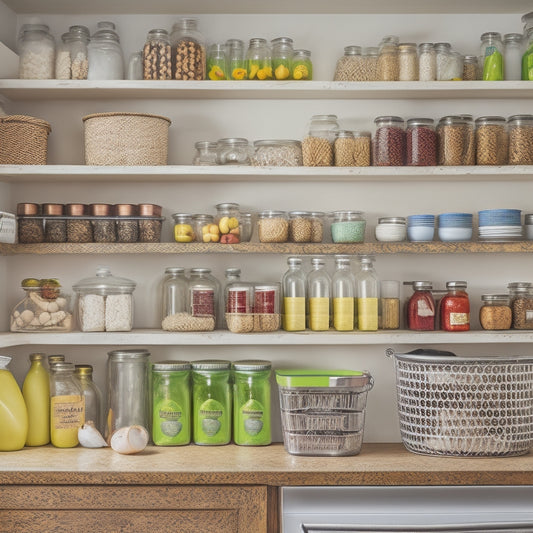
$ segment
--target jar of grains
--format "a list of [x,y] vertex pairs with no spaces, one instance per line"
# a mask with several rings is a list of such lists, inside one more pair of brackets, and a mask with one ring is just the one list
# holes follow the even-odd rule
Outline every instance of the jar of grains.
[[419,76],[418,69],[417,45],[414,43],[402,43],[398,45],[399,61],[399,81],[417,81]]
[[363,49],[364,69],[364,75],[365,79],[361,81],[378,81],[378,76],[377,69],[379,54],[379,47],[367,47]]
[[255,284],[253,288],[253,301],[254,327],[253,331],[258,332],[267,332],[279,330],[281,323],[281,310],[280,305],[281,287],[281,283],[268,284],[270,285]]
[[291,211],[287,214],[289,215],[289,242],[312,242],[312,220],[311,213],[307,211]]
[[399,38],[396,36],[387,36],[381,41],[379,49],[379,55],[377,65],[377,76],[379,81],[399,81],[399,59],[398,48]]
[[302,143],[303,165],[311,167],[329,166],[333,166],[334,162],[334,154],[333,147],[337,132],[339,128],[336,115],[315,115],[311,117],[307,136],[303,139]]
[[171,49],[169,36],[167,30],[161,29],[152,29],[148,34],[146,42],[143,49],[143,79],[148,80],[168,80],[172,79],[172,72]]
[[195,237],[193,238],[198,242],[202,242],[206,243],[211,242],[218,242],[220,239],[220,233],[218,225],[214,223],[214,216],[207,214],[196,214],[192,216],[192,230]]
[[22,244],[39,243],[44,242],[44,232],[43,219],[40,217],[41,213],[41,205],[34,203],[19,203],[17,206],[17,212],[18,242]]
[[173,213],[172,217],[174,221],[174,238],[176,242],[182,243],[186,243],[195,242],[198,240],[196,236],[195,232],[193,228],[192,215],[185,213]]
[[335,211],[330,215],[332,219],[331,228],[331,235],[334,243],[351,243],[364,242],[364,237],[366,225],[366,221],[364,217],[364,213],[360,211]]
[[337,62],[334,77],[334,81],[366,81],[367,76],[364,61],[362,54],[362,48],[359,46],[346,46],[344,49],[344,54]]
[[302,149],[301,142],[297,140],[258,140],[254,142],[254,148],[255,152],[250,163],[254,166],[294,167],[303,165]]
[[61,43],[58,45],[55,58],[55,79],[66,80],[71,78],[71,68],[70,49],[70,45],[69,41],[71,36],[69,32],[62,34],[61,39]]
[[216,165],[216,155],[217,143],[208,141],[199,141],[195,143],[195,149],[196,151],[193,160],[193,165],[198,166],[211,166]]
[[18,43],[19,63],[19,79],[53,79],[55,67],[55,41],[53,37],[50,33],[48,25],[38,24],[28,24],[24,29]]
[[509,165],[533,165],[533,115],[513,115],[508,118],[509,144]]
[[273,76],[272,69],[271,50],[266,39],[260,38],[252,38],[249,42],[249,46],[246,54],[247,76],[249,80],[265,80],[272,79]]
[[469,55],[465,55],[463,65],[463,75],[462,77],[463,81],[474,81],[479,79],[479,65],[477,56]]
[[482,79],[485,81],[499,81],[504,80],[504,52],[501,34],[497,32],[486,32],[481,35],[481,44],[482,72]]
[[310,215],[311,219],[312,229],[311,242],[318,243],[322,242],[324,234],[325,218],[326,216],[324,212],[311,212]]
[[291,75],[291,64],[294,53],[293,46],[293,39],[286,37],[279,37],[271,41],[272,53],[272,66],[274,79],[279,80],[283,80],[290,79]]
[[525,235],[528,240],[533,240],[533,214],[525,214],[524,217],[524,223]]
[[250,148],[248,140],[243,138],[225,138],[217,140],[217,151],[216,162],[220,165],[250,165]]
[[180,19],[180,20],[173,25],[170,37],[170,41],[172,49],[172,69],[173,79],[180,80],[201,80],[205,79],[206,64],[206,50],[204,37],[198,30],[198,23],[197,19],[191,18]]
[[74,243],[88,243],[93,241],[92,225],[90,219],[87,218],[89,207],[83,204],[66,204],[65,209],[65,214],[69,217],[67,220],[67,242]]
[[153,204],[139,204],[138,207],[140,219],[139,222],[139,242],[154,243],[160,242],[161,238],[161,234],[162,220],[161,216],[162,210],[161,206]]
[[378,219],[378,223],[375,229],[376,240],[382,242],[400,242],[406,240],[407,232],[406,217],[384,217]]
[[227,79],[234,80],[242,80],[247,78],[247,73],[245,59],[244,41],[237,39],[228,39],[225,44],[226,50],[226,67]]
[[400,325],[400,282],[395,280],[382,280],[380,284],[379,316],[378,317],[379,329],[399,329]]
[[289,235],[289,225],[287,213],[283,211],[271,210],[265,210],[258,214],[258,233],[259,241],[263,243],[283,243],[288,241]]
[[352,131],[342,130],[336,132],[336,138],[334,144],[334,154],[335,166],[340,167],[346,167],[353,166],[353,154],[355,146],[355,141]]
[[63,243],[67,241],[67,222],[65,218],[63,218],[64,212],[64,204],[49,204],[43,204],[42,209],[45,225],[45,242],[54,243]]
[[311,53],[309,50],[301,49],[296,49],[293,56],[292,63],[292,79],[297,80],[312,80],[313,74],[313,67],[311,57]]
[[418,55],[419,59],[419,81],[436,81],[436,55],[433,43],[421,43],[419,47]]
[[129,218],[137,216],[137,206],[130,204],[116,204],[114,207],[114,212],[117,219],[116,224],[117,242],[126,243],[138,242],[139,232],[139,225],[137,219]]
[[509,287],[514,284],[508,284],[512,313],[512,328],[521,330],[533,329],[533,289],[529,283],[517,283],[516,286]]
[[435,166],[437,163],[437,135],[435,131],[433,119],[425,118],[416,118],[407,120],[406,141],[406,164],[410,166]]
[[438,165],[448,166],[471,165],[475,165],[475,144],[473,123],[465,117],[457,116],[447,116],[441,118],[437,126],[438,150]]
[[401,166],[405,164],[406,154],[406,139],[404,127],[404,120],[396,116],[380,116],[375,119],[376,130],[373,142],[373,166]]
[[485,330],[506,330],[511,329],[512,323],[512,311],[511,311],[509,295],[505,294],[484,294],[481,296],[482,304],[479,315],[481,327]]
[[225,44],[219,43],[214,43],[209,46],[207,54],[207,79],[214,81],[227,80],[226,65],[226,48]]
[[523,35],[519,33],[509,33],[504,35],[503,41],[504,47],[504,76],[505,80],[521,80],[522,54]]
[[475,132],[476,144],[476,161],[477,165],[506,165],[508,160],[508,135],[505,118],[498,116],[479,117],[475,122],[476,128]]
[[93,234],[93,241],[99,243],[103,243],[116,242],[115,220],[111,218],[113,214],[113,206],[110,204],[91,204],[89,207],[89,212],[92,217],[96,217],[92,220]]

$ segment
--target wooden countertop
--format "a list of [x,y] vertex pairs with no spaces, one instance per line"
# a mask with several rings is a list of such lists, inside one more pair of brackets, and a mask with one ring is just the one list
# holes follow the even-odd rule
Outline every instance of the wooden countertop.
[[150,447],[140,454],[129,456],[120,455],[109,449],[58,449],[51,446],[0,453],[0,484],[113,484],[256,484],[277,486],[300,485],[533,485],[533,454],[504,458],[457,458],[421,456],[406,451],[402,444],[364,444],[359,456],[345,457],[306,457],[289,455],[280,443],[265,447],[241,447],[234,445],[211,447],[193,445],[182,447]]

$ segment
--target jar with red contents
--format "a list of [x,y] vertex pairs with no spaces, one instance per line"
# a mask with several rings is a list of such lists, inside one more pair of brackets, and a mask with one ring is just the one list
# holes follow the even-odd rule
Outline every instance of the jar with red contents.
[[281,315],[280,312],[280,297],[281,287],[279,283],[265,285],[261,284],[254,285],[253,307],[254,317],[254,331],[274,331],[280,328]]
[[463,281],[450,281],[445,284],[448,292],[440,301],[440,328],[445,331],[470,331],[470,304],[468,295],[466,292],[467,282]]
[[405,165],[406,153],[406,139],[403,119],[396,116],[380,116],[375,119],[376,130],[373,142],[373,166],[401,166]]
[[211,276],[211,270],[206,268],[192,268],[190,272],[189,289],[189,305],[190,315],[194,317],[211,317],[216,320],[216,312],[218,299],[219,285],[217,280]]
[[416,118],[407,120],[406,143],[406,164],[409,166],[433,166],[437,165],[437,135],[434,126],[434,120],[427,118]]
[[435,328],[435,317],[436,313],[435,302],[432,293],[432,282],[428,281],[416,281],[412,283],[414,292],[407,304],[407,319],[408,329],[418,331],[433,331]]

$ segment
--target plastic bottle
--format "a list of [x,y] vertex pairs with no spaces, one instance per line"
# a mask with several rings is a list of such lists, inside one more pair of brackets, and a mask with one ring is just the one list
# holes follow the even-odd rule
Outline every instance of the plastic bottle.
[[41,446],[50,443],[50,391],[49,374],[43,364],[46,357],[43,353],[32,353],[29,357],[31,364],[23,383],[22,392],[26,405],[28,413],[28,432],[26,440],[26,446]]
[[311,262],[313,269],[308,275],[307,280],[307,285],[309,317],[309,328],[314,331],[325,331],[329,329],[330,319],[331,279],[324,267],[325,263],[324,259],[320,258],[312,258]]
[[23,448],[27,437],[28,429],[28,414],[22,393],[15,379],[7,367],[12,357],[0,356],[0,451],[9,451],[18,450]]
[[288,271],[284,274],[282,281],[283,301],[283,329],[287,331],[301,331],[306,329],[306,280],[305,275],[301,268],[302,260],[296,257],[289,257],[287,261],[289,267]]
[[354,328],[354,314],[355,292],[355,280],[350,268],[350,259],[346,256],[335,256],[336,270],[332,279],[333,303],[333,326],[336,331],[352,331]]
[[369,256],[361,256],[361,270],[356,277],[357,285],[357,292],[358,296],[357,301],[358,329],[362,331],[376,331],[378,328],[378,312],[379,290],[379,281],[373,266],[374,257]]

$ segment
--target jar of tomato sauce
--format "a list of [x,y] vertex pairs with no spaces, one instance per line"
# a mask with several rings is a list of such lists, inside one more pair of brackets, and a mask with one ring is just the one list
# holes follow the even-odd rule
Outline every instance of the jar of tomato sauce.
[[470,330],[470,304],[468,295],[466,292],[467,282],[463,281],[450,281],[445,284],[448,292],[441,300],[440,305],[440,328],[445,331],[466,331]]
[[416,281],[412,283],[414,292],[408,302],[407,309],[407,319],[408,329],[419,331],[433,331],[435,328],[435,302],[432,293],[432,282],[428,281]]

